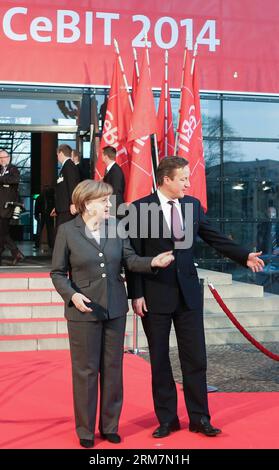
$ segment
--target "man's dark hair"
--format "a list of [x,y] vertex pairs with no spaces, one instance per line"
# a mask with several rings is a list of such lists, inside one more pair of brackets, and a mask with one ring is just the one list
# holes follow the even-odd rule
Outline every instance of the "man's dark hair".
[[58,153],[61,152],[66,156],[64,157],[71,157],[72,149],[69,145],[65,144],[61,144],[60,146],[59,144],[57,151]]
[[164,177],[167,176],[171,179],[173,179],[175,170],[181,168],[183,168],[189,164],[189,162],[185,159],[181,157],[176,156],[172,156],[170,157],[166,157],[161,160],[156,171],[156,177],[158,186],[162,186],[164,181]]
[[111,160],[115,160],[116,158],[116,149],[114,147],[110,146],[107,146],[102,149],[102,150],[104,154],[105,155]]

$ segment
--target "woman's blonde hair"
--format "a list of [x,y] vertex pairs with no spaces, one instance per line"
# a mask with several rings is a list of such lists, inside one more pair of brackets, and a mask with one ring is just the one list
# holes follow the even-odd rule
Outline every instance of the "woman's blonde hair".
[[79,183],[74,190],[72,196],[72,201],[76,209],[79,214],[83,214],[86,209],[85,203],[92,200],[111,195],[113,192],[112,186],[102,181],[98,181],[92,180],[87,179]]

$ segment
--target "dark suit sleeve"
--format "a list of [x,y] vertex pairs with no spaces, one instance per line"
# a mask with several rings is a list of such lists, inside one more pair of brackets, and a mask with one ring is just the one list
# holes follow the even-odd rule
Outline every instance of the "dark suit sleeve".
[[72,287],[70,279],[68,278],[69,264],[69,253],[64,225],[62,224],[59,228],[57,233],[52,259],[52,269],[50,273],[51,278],[56,290],[60,294],[67,305],[69,305],[72,297],[76,292]]
[[127,238],[123,240],[123,263],[126,268],[130,271],[137,272],[143,272],[152,273],[153,271],[151,264],[153,257],[142,257],[137,255],[135,251],[130,242],[129,238]]
[[80,181],[79,171],[78,170],[75,165],[71,162],[71,164],[66,165],[64,171],[64,176],[67,184],[68,194],[70,204],[72,204],[72,194],[75,188]]
[[247,259],[250,252],[229,238],[225,235],[214,228],[208,220],[200,204],[199,210],[200,212],[200,222],[199,226],[198,235],[207,243],[214,248],[219,252],[225,256],[242,265],[246,267]]
[[14,166],[13,166],[9,168],[9,174],[1,176],[0,179],[0,183],[1,185],[6,184],[13,185],[17,185],[19,184],[20,176],[19,170]]
[[[144,296],[143,278],[141,274],[133,272],[126,270],[127,289],[128,293],[128,298],[133,299],[140,298]],[[139,216],[140,212],[139,208],[139,204],[133,203],[132,208],[136,210],[136,216],[137,220],[136,225],[136,236],[130,237],[130,242],[132,247],[139,256],[144,256],[143,244],[140,235],[139,231],[140,225],[140,218]],[[131,217],[130,220],[131,223]]]

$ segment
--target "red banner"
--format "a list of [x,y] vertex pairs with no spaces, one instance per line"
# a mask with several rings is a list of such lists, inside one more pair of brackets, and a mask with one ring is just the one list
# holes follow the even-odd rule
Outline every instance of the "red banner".
[[133,61],[132,47],[144,48],[144,32],[147,31],[150,44],[151,72],[153,79],[152,86],[160,88],[165,48],[169,51],[170,88],[179,88],[183,55],[186,39],[191,50],[197,41],[199,45],[199,61],[201,72],[200,88],[204,90],[237,91],[279,93],[279,20],[279,2],[275,0],[244,0],[240,1],[200,0],[154,0],[150,3],[139,0],[127,0],[123,3],[116,0],[88,0],[84,3],[73,0],[1,0],[0,9],[0,34],[1,56],[0,82],[61,84],[78,85],[110,85],[114,53],[113,46],[113,38],[118,39],[129,81],[131,85]]

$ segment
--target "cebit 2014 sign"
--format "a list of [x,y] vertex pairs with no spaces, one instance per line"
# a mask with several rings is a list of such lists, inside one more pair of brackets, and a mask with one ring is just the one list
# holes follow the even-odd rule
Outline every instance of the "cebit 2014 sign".
[[[89,45],[94,43],[94,28],[98,29],[97,34],[103,33],[103,43],[106,47],[112,45],[112,40],[113,22],[120,20],[120,13],[86,11],[82,16],[77,11],[67,10],[57,10],[55,26],[50,18],[43,16],[39,16],[30,20],[29,28],[29,32],[20,32],[13,24],[13,20],[16,20],[21,15],[28,17],[28,8],[22,7],[15,7],[10,9],[4,14],[3,21],[3,30],[5,35],[10,39],[16,41],[27,41],[29,37],[38,42],[52,42],[72,44],[80,40]],[[178,22],[173,18],[165,16],[158,19],[154,26],[154,38],[157,46],[163,49],[170,49],[176,46],[180,33],[185,35],[184,42],[187,42],[188,49],[193,49],[193,19],[189,18],[182,19]],[[216,20],[206,20],[196,39],[197,44],[202,45],[207,45],[210,51],[215,51],[217,45],[220,45],[220,40],[216,38]],[[135,23],[139,23],[141,28],[132,41],[132,47],[144,47],[145,43],[145,31],[148,35],[151,25],[150,17],[143,15],[131,15],[131,22]],[[169,29],[168,40],[163,40],[163,31],[168,28]],[[148,45],[151,46],[150,40]]]
[[110,84],[114,54],[113,39],[117,38],[129,83],[130,83],[133,61],[132,47],[137,48],[140,62],[141,51],[145,44],[145,33],[147,33],[150,52],[152,79],[154,87],[160,87],[163,75],[164,50],[169,50],[169,79],[171,88],[179,88],[181,81],[181,73],[185,43],[191,51],[198,43],[198,61],[201,73],[200,88],[208,90],[267,92],[278,93],[279,47],[277,39],[279,31],[278,23],[274,24],[274,12],[279,9],[276,0],[258,0],[256,8],[251,9],[251,0],[245,0],[241,2],[212,0],[208,3],[201,0],[153,0],[151,9],[149,0],[127,0],[123,3],[116,0],[90,0],[79,3],[73,0],[56,0],[52,2],[32,0],[1,0],[0,9],[0,35],[1,57],[0,82],[63,84],[105,86]]

